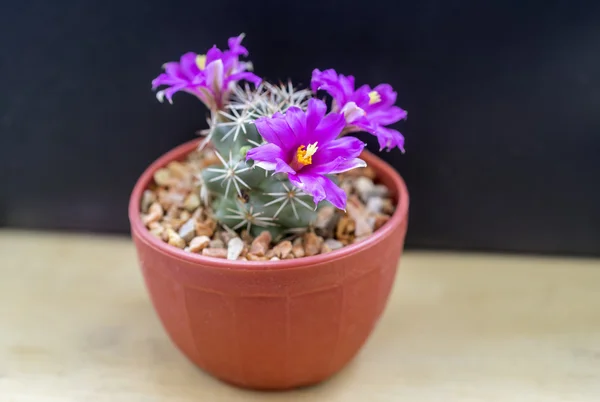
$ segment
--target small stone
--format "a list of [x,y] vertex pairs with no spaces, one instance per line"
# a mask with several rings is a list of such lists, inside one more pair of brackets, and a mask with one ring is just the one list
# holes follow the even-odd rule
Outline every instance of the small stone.
[[246,256],[247,260],[252,261],[266,261],[267,259],[266,257],[262,256],[258,256],[251,253],[248,253]]
[[384,198],[383,201],[382,212],[388,215],[392,215],[394,213],[395,207],[393,201],[389,198]]
[[155,203],[152,203],[148,210],[148,214],[142,216],[142,220],[145,225],[147,226],[151,223],[156,222],[163,218],[164,214],[164,212],[162,206],[157,202],[153,202]]
[[161,168],[156,171],[153,176],[155,183],[159,186],[165,187],[169,185],[171,181],[171,174],[169,170],[165,168]]
[[304,251],[306,256],[311,256],[319,254],[323,240],[323,238],[311,232],[309,232],[304,235]]
[[254,239],[252,235],[246,230],[244,230],[246,229],[242,230],[241,235],[242,241],[243,239],[246,244],[251,244]]
[[374,230],[377,230],[383,226],[390,218],[390,216],[380,214],[375,217],[374,226]]
[[195,193],[191,193],[185,198],[184,203],[184,207],[187,211],[191,212],[197,209],[200,205],[200,200],[199,196]]
[[150,205],[156,201],[156,195],[153,191],[149,190],[145,190],[143,193],[141,203],[141,209],[142,213],[147,213],[150,206]]
[[182,238],[187,242],[189,241],[196,236],[196,232],[195,227],[196,227],[196,223],[195,219],[191,218],[185,222],[181,227],[179,230],[178,235]]
[[295,258],[300,258],[305,256],[304,248],[302,244],[302,242],[298,243],[300,244],[294,244],[292,248],[292,253]]
[[189,175],[189,172],[185,165],[180,162],[176,161],[173,161],[168,164],[166,168],[168,171],[171,177],[182,179]]
[[244,243],[243,240],[238,237],[237,237],[230,239],[228,243],[227,254],[227,259],[230,260],[237,260],[240,255],[244,247]]
[[[335,217],[335,208],[332,206],[324,206],[318,210],[317,214],[317,218],[315,223],[315,227],[320,229],[327,230],[330,226]],[[335,223],[332,225],[335,226]]]
[[381,198],[388,196],[389,192],[388,188],[384,185],[380,184],[376,184],[372,189],[369,196],[372,197],[383,197]]
[[211,240],[209,244],[209,247],[212,248],[224,248],[225,246],[224,242],[222,240],[218,239],[214,240]]
[[266,231],[262,231],[254,240],[251,245],[250,253],[259,256],[264,256],[269,248],[272,238],[270,232]]
[[285,259],[292,251],[293,246],[291,242],[287,240],[279,243],[273,248],[274,255],[279,258],[281,259]]
[[230,240],[237,237],[237,235],[235,232],[231,232],[227,230],[226,230],[219,233],[220,237],[226,245],[227,244],[228,244]]
[[249,260],[245,257],[242,256],[238,257],[238,261],[247,261]]
[[382,198],[378,196],[374,196],[370,198],[369,198],[366,204],[366,210],[374,214],[377,214],[381,212],[383,208],[383,198]]
[[169,218],[179,218],[180,214],[180,211],[178,207],[174,205],[172,205],[167,211],[166,216]]
[[360,237],[367,236],[373,233],[374,220],[372,223],[365,215],[357,217],[354,221],[355,225],[354,234],[356,237]]
[[163,233],[165,232],[165,228],[158,222],[151,222],[148,226],[150,233],[157,237],[161,239],[163,238]]
[[336,238],[344,244],[349,244],[353,241],[354,235],[355,225],[354,220],[347,216],[342,216],[337,225],[336,230]]
[[333,251],[332,250],[326,243],[323,243],[320,250],[320,253],[323,254]]
[[340,241],[333,239],[327,239],[324,244],[328,246],[331,250],[336,250],[341,248],[344,247],[343,243],[340,242]]
[[172,229],[167,229],[168,243],[169,244],[176,247],[181,249],[185,248],[186,244],[186,242]]
[[214,233],[215,227],[212,220],[208,219],[204,221],[198,221],[196,224],[196,235],[200,236],[204,235],[210,237],[212,237]]
[[270,257],[270,261],[278,261],[281,259],[276,256],[275,256],[271,258]]
[[205,256],[216,258],[226,259],[228,254],[227,249],[223,248],[206,248],[202,250],[202,255]]
[[209,244],[210,242],[210,238],[206,236],[197,236],[192,239],[189,243],[189,251],[196,253],[201,251],[206,248]]
[[191,214],[186,210],[182,210],[179,216],[179,219],[186,221],[190,219],[191,218]]
[[275,251],[272,249],[270,249],[266,252],[265,257],[268,259],[270,259],[274,257],[275,255]]
[[361,198],[362,199],[366,201],[367,200],[369,195],[373,189],[374,188],[374,184],[372,180],[368,178],[363,176],[364,177],[359,177],[355,180],[354,184],[357,192]]

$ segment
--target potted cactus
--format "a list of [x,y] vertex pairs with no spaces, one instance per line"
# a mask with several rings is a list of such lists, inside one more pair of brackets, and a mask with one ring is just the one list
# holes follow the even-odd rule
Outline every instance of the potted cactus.
[[[177,91],[194,95],[208,108],[208,127],[199,137],[168,152],[147,168],[136,184],[130,200],[129,215],[132,232],[144,278],[157,314],[175,345],[197,365],[222,380],[249,388],[282,389],[317,383],[336,373],[354,357],[370,334],[385,306],[402,252],[407,225],[408,193],[400,176],[384,162],[364,149],[365,143],[347,134],[362,131],[376,135],[381,149],[403,148],[404,136],[387,126],[407,117],[405,111],[394,105],[397,95],[388,84],[355,87],[354,78],[330,70],[313,70],[310,89],[296,89],[291,83],[272,85],[251,72],[253,66],[239,57],[248,55],[242,35],[230,38],[225,52],[214,46],[205,54],[185,53],[178,62],[165,63],[163,72],[152,82],[158,99],[171,103]],[[332,101],[329,105],[316,94],[323,94]]]

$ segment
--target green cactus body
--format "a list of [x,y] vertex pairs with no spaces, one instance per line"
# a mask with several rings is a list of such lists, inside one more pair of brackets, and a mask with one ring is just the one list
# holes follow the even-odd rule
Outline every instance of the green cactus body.
[[[219,115],[219,119],[211,125],[210,140],[222,165],[206,168],[202,173],[203,185],[208,189],[216,219],[222,224],[236,231],[247,230],[254,236],[265,230],[269,231],[276,240],[286,235],[303,231],[310,227],[317,218],[317,210],[311,197],[292,185],[285,175],[274,175],[246,160],[246,153],[250,149],[261,144],[262,140],[254,124],[254,120],[262,115],[283,111],[293,104],[301,106],[300,96],[294,97],[294,92],[277,91],[273,96],[274,88],[262,92],[260,88],[255,92],[238,92],[238,103],[233,102],[227,111]],[[288,100],[276,98],[282,94],[288,94]]]

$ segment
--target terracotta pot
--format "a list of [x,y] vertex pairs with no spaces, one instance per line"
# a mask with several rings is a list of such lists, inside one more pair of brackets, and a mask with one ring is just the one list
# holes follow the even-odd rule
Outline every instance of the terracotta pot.
[[289,260],[261,262],[230,261],[190,254],[164,243],[150,234],[141,221],[139,209],[142,194],[152,179],[153,173],[171,161],[182,159],[196,147],[198,141],[191,141],[172,150],[157,160],[144,172],[135,186],[129,203],[129,219],[141,269],[155,309],[170,338],[184,354],[201,368],[222,380],[244,387],[260,389],[285,389],[321,382],[342,369],[357,353],[369,336],[385,307],[403,249],[406,230],[409,196],[404,182],[392,168],[380,159],[366,151],[362,156],[377,173],[380,180],[393,191],[398,207],[392,218],[366,241],[322,255]]

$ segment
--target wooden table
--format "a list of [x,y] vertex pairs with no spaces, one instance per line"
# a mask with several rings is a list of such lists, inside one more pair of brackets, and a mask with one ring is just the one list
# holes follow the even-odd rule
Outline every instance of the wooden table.
[[402,401],[412,402],[491,401],[600,401],[600,260],[448,253],[409,252],[405,254],[390,302],[376,331],[353,363],[330,381],[318,386],[285,393],[260,393],[238,389],[219,382],[196,368],[170,343],[151,306],[136,261],[134,248],[129,238],[31,233],[0,230],[0,401],[138,402],[303,401],[351,402]]

